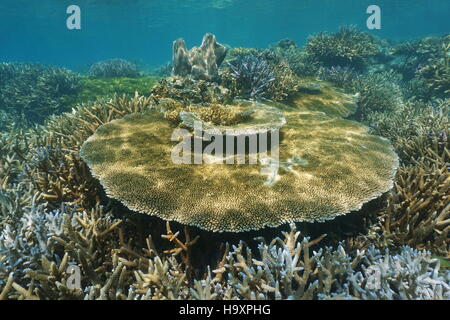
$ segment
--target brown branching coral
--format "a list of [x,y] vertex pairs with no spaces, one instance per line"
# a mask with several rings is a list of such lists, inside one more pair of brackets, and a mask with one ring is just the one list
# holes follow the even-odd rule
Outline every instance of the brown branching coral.
[[450,258],[450,176],[447,165],[440,167],[434,166],[430,168],[423,165],[412,167],[403,167],[399,169],[395,185],[388,200],[387,208],[380,212],[380,225],[383,238],[390,244],[399,245],[407,245],[421,249],[426,248]]
[[448,100],[439,100],[432,103],[414,102],[408,102],[393,112],[377,113],[372,114],[367,118],[370,124],[373,132],[388,138],[393,144],[403,164],[408,165],[424,162],[429,166],[435,164],[441,166],[450,161],[449,151],[450,149],[450,101]]
[[167,234],[161,236],[169,241],[175,243],[176,247],[172,249],[163,252],[166,253],[172,254],[175,256],[180,255],[182,262],[186,267],[186,272],[189,280],[192,276],[191,253],[192,249],[191,247],[198,241],[199,237],[198,235],[193,239],[191,240],[188,226],[184,226],[185,241],[183,242],[178,238],[179,232],[173,233],[170,227],[169,221],[166,224]]
[[333,34],[325,33],[320,33],[310,37],[306,45],[306,53],[322,64],[327,67],[339,65],[342,66],[351,66],[357,68],[364,68],[369,59],[380,52],[380,47],[375,38],[367,33],[359,31],[353,26],[341,27],[338,32]]
[[24,171],[26,174],[23,179],[33,184],[35,189],[41,193],[41,198],[48,203],[49,207],[56,208],[63,202],[78,204],[82,208],[92,208],[99,199],[99,186],[97,182],[90,174],[89,169],[78,155],[80,145],[101,125],[130,113],[141,112],[152,107],[151,99],[137,95],[131,98],[126,96],[114,98],[110,100],[101,100],[88,104],[78,106],[72,112],[52,117],[44,126],[38,127],[34,136],[38,138],[29,147],[27,152],[28,164]]

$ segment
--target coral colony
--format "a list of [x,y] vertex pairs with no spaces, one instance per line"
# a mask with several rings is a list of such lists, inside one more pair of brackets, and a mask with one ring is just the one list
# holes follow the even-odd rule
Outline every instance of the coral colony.
[[[433,37],[398,43],[387,42],[348,25],[333,33],[324,32],[311,35],[303,48],[286,38],[266,49],[232,48],[218,43],[214,34],[206,33],[200,46],[188,50],[182,38],[173,41],[173,61],[149,72],[121,58],[94,63],[86,75],[51,66],[17,63],[0,63],[0,299],[113,299],[122,300],[175,299],[257,299],[450,299],[450,176],[448,168],[450,160],[450,36]],[[212,310],[187,304],[181,310],[186,314],[211,314]]]

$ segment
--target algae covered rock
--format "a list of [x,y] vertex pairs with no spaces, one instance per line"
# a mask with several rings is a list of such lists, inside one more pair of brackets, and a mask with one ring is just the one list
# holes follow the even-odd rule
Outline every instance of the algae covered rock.
[[[301,111],[286,107],[284,114],[286,122],[278,134],[280,138],[278,157],[273,144],[265,150],[258,149],[257,160],[254,164],[250,161],[255,155],[250,152],[244,156],[245,162],[229,161],[233,156],[206,155],[203,139],[200,155],[187,130],[178,135],[173,134],[179,129],[158,110],[154,109],[144,114],[133,114],[101,126],[83,145],[80,154],[88,164],[94,176],[99,178],[109,196],[119,200],[132,210],[212,231],[227,231],[236,232],[278,225],[294,221],[324,221],[360,208],[366,202],[391,189],[397,163],[397,158],[388,140],[368,134],[366,127],[354,122],[329,116],[321,112]],[[173,161],[174,150],[180,152],[180,144],[186,141],[192,143],[183,156],[184,162]]]

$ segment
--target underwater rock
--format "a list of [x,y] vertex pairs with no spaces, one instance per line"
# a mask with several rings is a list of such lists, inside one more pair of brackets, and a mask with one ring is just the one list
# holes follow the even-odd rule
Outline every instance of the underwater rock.
[[214,80],[218,74],[218,68],[225,58],[227,52],[227,48],[217,42],[214,34],[206,33],[200,47],[194,47],[190,50],[187,49],[184,39],[180,38],[173,42],[173,75],[185,77],[187,76],[191,76],[195,79]]
[[[259,163],[249,165],[250,154],[245,155],[245,164],[224,164],[224,157],[200,158],[199,164],[175,163],[171,157],[174,149],[180,145],[173,142],[174,126],[159,110],[151,110],[144,114],[133,114],[101,126],[82,146],[80,154],[88,164],[94,176],[98,178],[109,196],[119,200],[132,210],[212,231],[228,231],[237,232],[269,226],[275,226],[294,221],[325,221],[359,208],[366,202],[379,196],[391,188],[397,164],[397,157],[388,141],[367,133],[367,127],[351,121],[331,117],[319,112],[284,112],[287,122],[280,131],[279,160],[275,159],[265,153],[261,154]],[[199,155],[196,151],[183,154],[191,160]]]

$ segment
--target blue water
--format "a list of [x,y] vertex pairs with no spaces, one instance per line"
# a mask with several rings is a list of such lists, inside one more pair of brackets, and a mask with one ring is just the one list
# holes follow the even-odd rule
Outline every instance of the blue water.
[[[310,34],[325,31],[336,31],[340,25],[353,24],[366,31],[366,8],[373,3],[382,8],[382,29],[371,32],[382,37],[397,40],[444,34],[450,31],[450,0],[133,0],[0,0],[0,61],[21,61],[45,63],[80,69],[100,60],[118,57],[153,66],[170,60],[172,40],[183,36],[189,46],[198,45],[204,33],[209,32],[215,33],[219,42],[233,46],[264,47],[283,38],[290,37],[302,45]],[[82,30],[67,30],[66,25],[66,9],[71,3],[81,7]]]

